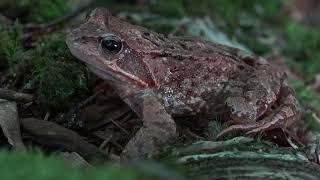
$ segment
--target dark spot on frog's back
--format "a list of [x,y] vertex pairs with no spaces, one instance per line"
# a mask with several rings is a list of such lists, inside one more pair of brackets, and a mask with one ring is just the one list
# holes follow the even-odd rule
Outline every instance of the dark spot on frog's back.
[[257,63],[255,59],[251,57],[245,57],[241,59],[243,60],[243,61],[250,66],[254,67],[255,65],[256,67],[256,63]]
[[161,41],[165,41],[163,37],[160,35],[159,34],[158,39],[160,39]]
[[175,56],[174,58],[179,61],[183,61],[185,58],[183,56],[179,55]]
[[188,50],[188,47],[184,44],[180,42],[179,45],[183,48],[181,49]]
[[209,54],[213,53],[213,50],[208,48],[206,49],[204,49],[203,52]]
[[241,64],[237,66],[239,68],[237,69],[243,70],[245,68],[244,65]]
[[150,33],[148,32],[143,32],[143,35],[147,37],[151,36],[150,35]]
[[143,38],[149,41],[153,44],[158,47],[160,47],[160,44],[157,42],[152,38],[150,33],[148,32],[143,32],[142,35]]
[[176,48],[172,45],[169,45],[169,48],[173,50]]
[[168,57],[170,55],[166,52],[164,51],[160,53],[159,56],[160,57]]

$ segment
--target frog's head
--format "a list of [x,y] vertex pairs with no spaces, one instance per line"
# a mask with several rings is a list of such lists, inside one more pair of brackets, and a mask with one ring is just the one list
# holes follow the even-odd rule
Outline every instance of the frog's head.
[[91,70],[103,79],[119,81],[135,85],[139,87],[151,87],[155,84],[151,73],[144,59],[143,49],[148,48],[148,44],[142,43],[136,37],[145,29],[122,21],[110,15],[106,9],[101,8],[97,8],[89,15],[86,22],[79,27],[71,31],[67,36],[67,44],[72,54],[82,61],[86,63],[90,70]]

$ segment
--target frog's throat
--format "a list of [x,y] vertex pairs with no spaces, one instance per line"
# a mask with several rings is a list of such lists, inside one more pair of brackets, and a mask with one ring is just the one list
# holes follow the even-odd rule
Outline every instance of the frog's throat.
[[[88,69],[97,75],[99,77],[105,80],[114,81],[118,80],[112,75],[92,65],[88,64],[87,65]],[[147,83],[143,81],[132,76],[129,76],[128,74],[120,72],[114,72],[125,77],[129,79],[130,82],[135,82],[135,84],[140,86],[143,87],[147,87],[148,85]]]

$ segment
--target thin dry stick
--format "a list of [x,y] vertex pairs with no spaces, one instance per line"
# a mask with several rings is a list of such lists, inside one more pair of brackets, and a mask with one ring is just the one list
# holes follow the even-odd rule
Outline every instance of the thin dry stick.
[[131,134],[129,132],[116,122],[115,121],[111,119],[111,122],[121,130],[128,135]]
[[95,100],[98,95],[104,91],[102,90],[100,90],[98,91],[92,95],[87,98],[83,101],[78,104],[77,108],[80,109],[84,107]]
[[115,141],[110,141],[110,143],[111,143],[115,146],[122,151],[124,150],[124,147],[120,145],[120,144]]
[[12,90],[4,89],[0,88],[0,99],[5,99],[11,101],[24,102],[28,103],[26,102],[32,102],[33,100],[33,95],[30,94],[17,92]]
[[105,147],[107,143],[109,143],[113,136],[112,134],[110,135],[103,141],[99,147],[100,150],[101,148],[101,150]]

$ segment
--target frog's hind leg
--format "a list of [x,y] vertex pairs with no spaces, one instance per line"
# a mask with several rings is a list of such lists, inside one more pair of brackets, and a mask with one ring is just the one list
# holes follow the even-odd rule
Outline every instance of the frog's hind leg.
[[152,156],[156,154],[161,150],[167,145],[176,140],[177,136],[176,124],[172,118],[165,110],[164,106],[158,100],[155,96],[143,96],[143,125],[129,141],[121,155],[121,159],[125,161],[137,159],[148,159]]
[[284,83],[282,87],[279,95],[279,99],[274,106],[276,108],[272,110],[272,112],[262,119],[256,122],[247,124],[241,124],[233,125],[221,131],[216,137],[217,138],[221,137],[227,133],[237,131],[244,131],[248,134],[253,134],[267,130],[279,128],[285,128],[290,127],[299,119],[300,111],[300,105],[298,101],[294,95],[293,89]]

